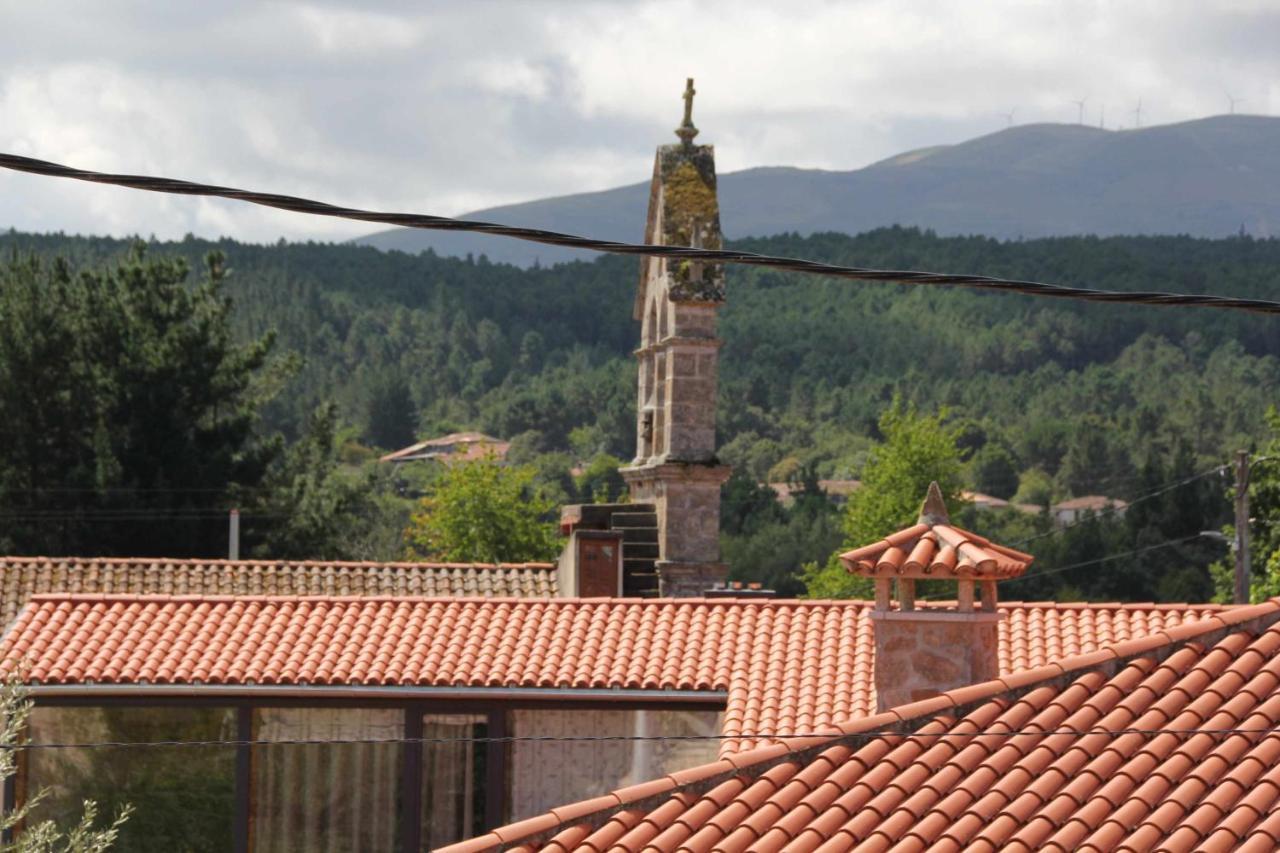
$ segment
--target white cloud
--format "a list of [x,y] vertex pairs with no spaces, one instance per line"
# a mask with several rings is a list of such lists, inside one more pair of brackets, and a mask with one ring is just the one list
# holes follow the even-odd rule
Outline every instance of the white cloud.
[[[697,78],[696,120],[725,170],[779,164],[848,169],[906,150],[999,130],[1012,109],[1018,122],[1075,120],[1074,98],[1088,97],[1086,121],[1131,124],[1139,96],[1145,125],[1226,112],[1228,91],[1253,112],[1280,110],[1280,10],[1274,2],[1193,3],[1188,0],[1059,3],[789,0],[602,2],[571,0],[479,0],[469,3],[342,2],[173,4],[144,0],[102,6],[50,1],[0,6],[0,149],[89,167],[155,173],[305,195],[353,205],[451,214],[502,202],[597,189],[646,180],[654,145],[671,140],[685,75]],[[345,238],[371,228],[214,201],[204,202],[0,173],[0,227],[179,236],[188,231],[269,242],[279,237]]]
[[418,46],[424,32],[420,21],[408,21],[391,14],[354,9],[337,9],[301,4],[294,8],[303,33],[311,38],[323,52],[335,54],[381,54],[385,51],[398,51]]

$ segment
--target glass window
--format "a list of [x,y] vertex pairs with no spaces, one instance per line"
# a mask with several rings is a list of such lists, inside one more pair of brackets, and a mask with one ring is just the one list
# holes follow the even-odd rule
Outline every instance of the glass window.
[[[20,799],[44,788],[48,795],[32,811],[29,822],[53,819],[66,827],[80,817],[84,798],[97,801],[104,816],[112,815],[127,802],[136,810],[122,830],[115,849],[159,853],[222,851],[231,850],[234,816],[235,746],[165,746],[157,747],[46,749],[25,750],[19,786]],[[220,741],[235,740],[235,710],[225,708],[157,707],[35,707],[30,721],[29,736],[32,743],[61,743],[185,741]]]
[[467,742],[463,739],[485,738],[488,732],[488,717],[483,715],[445,714],[428,714],[423,717],[423,850],[429,850],[482,834],[485,828],[486,778],[486,758],[488,743]]
[[[546,812],[550,808],[594,797],[624,786],[645,781],[678,770],[714,761],[718,758],[719,739],[677,741],[613,740],[582,741],[513,741],[511,751],[509,820],[520,820]],[[671,736],[720,735],[722,712],[624,709],[592,710],[554,710],[530,709],[511,712],[512,736],[559,737]]]
[[[309,853],[316,851],[392,850],[399,845],[399,806],[403,751],[401,743],[283,744],[254,746],[251,831],[251,849],[265,853]],[[402,709],[338,708],[258,708],[254,716],[255,740],[387,740],[404,738]]]

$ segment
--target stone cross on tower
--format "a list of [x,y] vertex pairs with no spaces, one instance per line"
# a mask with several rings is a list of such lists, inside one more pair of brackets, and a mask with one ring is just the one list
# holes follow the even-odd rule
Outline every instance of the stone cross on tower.
[[699,132],[692,122],[692,110],[693,100],[696,93],[693,78],[688,78],[683,98],[685,103],[683,120],[681,126],[675,131],[685,148],[691,147],[693,139],[697,136]]
[[[727,568],[719,559],[719,525],[720,488],[731,470],[717,462],[715,443],[715,413],[719,340],[716,335],[717,311],[726,298],[723,267],[674,259],[644,258],[633,315],[642,323],[638,384],[637,451],[632,464],[621,469],[635,503],[654,505],[658,520],[659,558],[656,565],[661,596],[700,595],[725,578]],[[687,80],[684,121],[677,131],[681,144],[661,146],[656,155],[645,238],[650,244],[719,249],[722,245],[713,146],[691,144],[698,131],[692,124],[693,79]]]

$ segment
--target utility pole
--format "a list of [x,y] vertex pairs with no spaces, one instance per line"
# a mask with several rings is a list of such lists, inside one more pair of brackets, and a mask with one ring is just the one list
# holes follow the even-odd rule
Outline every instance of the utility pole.
[[1248,603],[1250,599],[1249,508],[1248,487],[1250,464],[1248,451],[1240,450],[1237,454],[1236,462],[1235,503],[1235,551],[1234,602],[1238,604]]
[[240,518],[238,509],[230,509],[229,522],[229,539],[228,558],[231,560],[238,560],[240,548]]

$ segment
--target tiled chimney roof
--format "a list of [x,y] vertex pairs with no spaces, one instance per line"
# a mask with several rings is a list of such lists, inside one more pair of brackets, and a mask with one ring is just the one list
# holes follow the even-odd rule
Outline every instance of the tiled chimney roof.
[[839,556],[848,572],[870,578],[894,578],[972,580],[1006,580],[1022,575],[1034,559],[1032,555],[998,545],[979,535],[951,525],[938,486],[933,483],[917,524],[889,536],[877,543],[851,550]]

